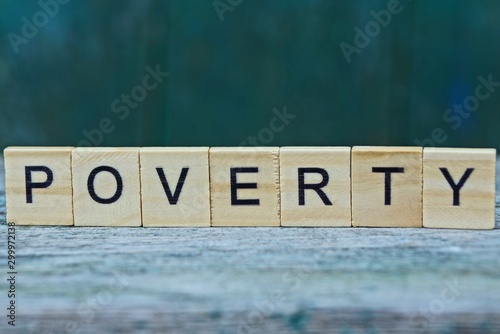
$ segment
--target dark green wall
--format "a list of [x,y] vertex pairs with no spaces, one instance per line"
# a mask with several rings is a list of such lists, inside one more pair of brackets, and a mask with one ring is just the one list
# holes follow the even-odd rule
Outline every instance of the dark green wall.
[[[15,50],[12,43],[12,33],[22,37],[23,16],[32,22],[42,9],[37,1],[1,0],[0,6],[0,145],[76,145],[86,139],[84,133],[98,127],[103,120],[110,129],[97,144],[102,146],[197,145],[241,145],[250,136],[261,136],[257,143],[263,145],[412,145],[431,136],[432,132],[441,132],[440,146],[500,147],[496,134],[500,128],[500,86],[472,113],[445,112],[475,93],[479,75],[500,82],[500,2],[496,0],[401,0],[401,12],[391,16],[391,22],[348,62],[341,51],[341,42],[354,44],[355,27],[363,28],[374,19],[370,12],[385,9],[391,1],[219,0],[231,9],[219,16],[212,0],[112,0],[72,1],[59,7],[58,13]],[[143,83],[147,66],[171,73],[126,115],[121,101],[112,108],[113,102]],[[284,128],[278,127],[274,133],[267,130],[277,110],[282,111],[285,106],[288,113],[296,116]]]

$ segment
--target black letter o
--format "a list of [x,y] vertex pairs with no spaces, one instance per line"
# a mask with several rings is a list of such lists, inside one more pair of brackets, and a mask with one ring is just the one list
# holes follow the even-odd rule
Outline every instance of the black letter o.
[[[123,181],[121,176],[118,171],[114,168],[109,166],[101,166],[96,168],[90,173],[87,184],[89,193],[92,199],[98,203],[103,204],[111,204],[117,201],[121,197],[123,190]],[[99,197],[96,193],[94,187],[94,183],[96,176],[101,172],[109,172],[115,177],[117,185],[117,189],[115,193],[111,198],[107,199]]]

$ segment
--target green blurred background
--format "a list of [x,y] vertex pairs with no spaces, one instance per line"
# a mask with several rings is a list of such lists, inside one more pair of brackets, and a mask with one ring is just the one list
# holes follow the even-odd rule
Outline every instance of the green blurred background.
[[[2,0],[0,4],[0,146],[16,145],[177,146],[298,145],[426,145],[480,147],[499,147],[500,111],[500,88],[495,86],[481,102],[474,97],[480,76],[500,82],[500,0],[401,0],[399,11],[385,27],[375,24],[373,11],[387,10],[390,0],[323,1],[287,0],[278,1],[260,0],[57,0],[34,1]],[[372,37],[347,61],[341,49],[342,42],[355,46],[356,27],[364,30],[368,23]],[[155,89],[144,92],[140,87],[148,73],[148,67],[170,73]],[[141,98],[117,112],[122,95],[134,93]],[[472,103],[474,111],[461,113],[450,109],[465,102]],[[291,115],[285,126],[275,115],[285,110]]]

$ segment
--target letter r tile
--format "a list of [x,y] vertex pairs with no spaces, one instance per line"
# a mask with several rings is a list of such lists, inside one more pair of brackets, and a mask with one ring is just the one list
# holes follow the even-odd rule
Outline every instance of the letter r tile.
[[72,181],[71,176],[71,147],[8,147],[4,152],[6,177],[7,215],[8,221],[21,225],[73,225]]
[[485,229],[493,229],[495,225],[495,184],[496,162],[496,149],[437,148],[425,148],[423,158],[423,173],[424,177],[423,192],[423,226],[431,228]]
[[279,183],[279,148],[275,147],[263,148],[241,148],[211,148],[209,153],[210,161],[210,178],[211,200],[212,226],[280,226]]
[[189,148],[191,147],[181,148],[166,147],[162,148],[141,148],[140,153],[142,201],[143,226],[148,227],[152,226],[187,227],[210,227],[210,208],[208,147]]
[[139,148],[77,148],[72,151],[73,191],[74,213],[75,226],[141,226],[141,204],[139,158]]
[[351,147],[282,147],[280,151],[281,225],[286,226],[311,227],[351,227],[351,182],[350,178],[351,164]]
[[352,214],[353,220],[352,225],[356,227],[422,227],[422,147],[353,147],[352,152]]

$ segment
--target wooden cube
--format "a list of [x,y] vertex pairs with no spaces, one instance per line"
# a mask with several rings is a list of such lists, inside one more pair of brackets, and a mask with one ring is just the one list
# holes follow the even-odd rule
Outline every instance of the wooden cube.
[[212,226],[280,226],[279,183],[279,148],[274,147],[270,148],[210,148],[210,179],[212,218]]
[[281,224],[281,226],[316,227],[351,227],[351,182],[350,178],[351,164],[351,147],[285,147],[280,149]]
[[352,204],[353,226],[378,227],[422,227],[422,148],[418,147],[353,147],[352,152]]
[[142,200],[143,227],[154,226],[159,227],[163,226],[176,227],[210,227],[210,195],[209,182],[208,147],[200,148],[141,148],[140,153]]
[[139,148],[75,148],[72,153],[73,189],[75,226],[141,226],[141,207],[139,157]]
[[72,181],[71,164],[71,147],[11,147],[4,150],[6,181],[7,217],[8,222],[14,222],[18,225],[73,225]]
[[423,188],[423,226],[433,228],[485,229],[493,229],[495,225],[495,185],[496,163],[496,149],[429,148],[425,148],[423,162],[424,183]]

